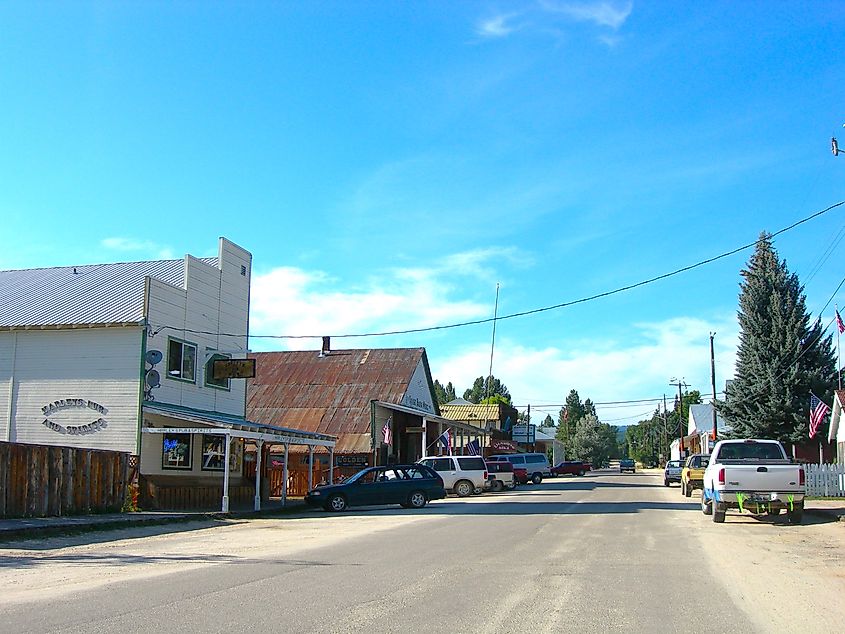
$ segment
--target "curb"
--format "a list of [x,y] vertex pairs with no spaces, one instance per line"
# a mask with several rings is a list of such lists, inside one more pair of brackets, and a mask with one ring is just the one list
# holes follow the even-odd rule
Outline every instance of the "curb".
[[15,527],[0,529],[0,542],[13,541],[54,536],[66,536],[125,529],[140,526],[148,527],[193,522],[218,522],[230,520],[257,519],[270,519],[274,517],[290,515],[310,508],[303,503],[296,503],[288,506],[258,511],[237,511],[226,513],[219,511],[200,512],[170,517],[136,518],[129,514],[124,518],[111,520],[90,522],[80,521],[51,525]]

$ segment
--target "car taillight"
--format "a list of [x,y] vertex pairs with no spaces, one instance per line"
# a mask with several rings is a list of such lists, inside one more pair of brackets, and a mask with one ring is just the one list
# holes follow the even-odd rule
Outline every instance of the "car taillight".
[[722,485],[724,485],[726,480],[725,477],[725,470],[724,468],[720,468],[718,474],[718,483]]
[[484,475],[483,478],[485,481],[488,477],[488,472],[486,471],[484,471]]
[[799,467],[799,485],[805,485],[805,471],[803,467]]

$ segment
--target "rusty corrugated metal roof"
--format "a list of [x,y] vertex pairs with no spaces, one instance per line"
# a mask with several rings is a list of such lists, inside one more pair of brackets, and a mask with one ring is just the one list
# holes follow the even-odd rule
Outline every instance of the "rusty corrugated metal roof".
[[256,360],[256,377],[247,381],[247,418],[254,421],[285,426],[338,436],[335,451],[345,453],[365,453],[370,451],[371,399],[400,404],[408,388],[415,370],[422,358],[427,370],[428,364],[424,348],[396,348],[386,349],[336,350],[321,358],[317,351],[294,351],[255,353],[248,355]]

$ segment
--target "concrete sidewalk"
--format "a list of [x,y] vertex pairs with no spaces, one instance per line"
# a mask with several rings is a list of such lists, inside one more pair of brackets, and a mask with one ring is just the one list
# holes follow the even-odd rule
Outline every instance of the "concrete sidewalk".
[[195,521],[245,518],[271,516],[283,513],[298,512],[308,508],[301,499],[289,500],[287,505],[272,504],[259,511],[248,509],[235,509],[226,514],[219,511],[143,511],[128,513],[119,513],[54,517],[0,519],[0,541],[12,540],[70,533],[119,529],[145,525],[150,526]]

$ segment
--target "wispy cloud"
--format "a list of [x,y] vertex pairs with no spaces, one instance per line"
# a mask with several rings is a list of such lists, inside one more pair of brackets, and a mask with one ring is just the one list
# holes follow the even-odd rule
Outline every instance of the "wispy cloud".
[[500,38],[505,37],[513,32],[517,28],[510,22],[516,14],[502,14],[489,18],[485,19],[479,22],[476,28],[476,33],[480,36],[486,38]]
[[550,0],[542,0],[541,5],[545,10],[564,15],[575,21],[591,22],[599,26],[606,27],[617,30],[623,25],[630,15],[633,9],[633,2],[617,3],[604,1],[598,2],[554,2]]
[[108,237],[100,241],[101,246],[112,251],[127,253],[137,253],[142,254],[146,257],[152,257],[158,259],[171,259],[175,258],[173,250],[169,247],[157,244],[155,242],[122,237]]
[[[353,284],[320,271],[310,271],[293,267],[281,267],[253,276],[251,298],[251,331],[255,334],[293,335],[333,335],[368,332],[378,332],[434,326],[492,316],[492,305],[458,296],[457,284],[468,276],[491,284],[498,264],[521,260],[517,251],[511,248],[488,248],[454,254],[437,260],[437,264],[429,268],[413,267],[387,269],[361,282]],[[311,348],[315,342],[307,340],[280,340],[276,343],[287,348]],[[350,345],[361,346],[364,339],[349,339]],[[383,340],[365,342],[374,345],[384,345]],[[260,343],[266,347],[271,345],[265,340]]]
[[[507,385],[517,405],[532,404],[532,410],[542,419],[548,411],[556,419],[555,408],[547,405],[562,403],[571,388],[578,390],[581,397],[600,402],[658,398],[662,395],[653,392],[653,385],[665,385],[671,407],[673,392],[667,381],[674,376],[683,377],[693,390],[710,393],[709,332],[715,330],[720,333],[715,339],[717,390],[723,389],[724,380],[733,376],[738,328],[735,316],[726,314],[708,319],[684,317],[659,322],[634,324],[625,340],[596,339],[573,342],[564,347],[530,347],[505,339],[496,345],[493,374]],[[452,381],[459,392],[472,385],[473,379],[487,373],[490,351],[488,344],[480,343],[447,356],[430,355],[433,376],[443,382]],[[624,419],[621,424],[635,423],[645,410],[654,409],[657,403],[599,408],[599,415],[605,419]]]

